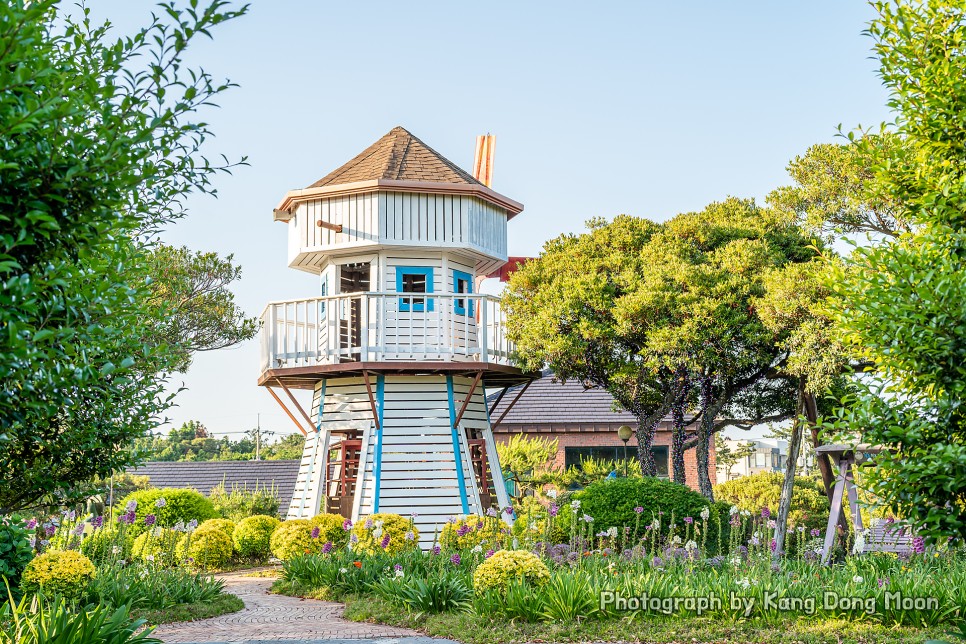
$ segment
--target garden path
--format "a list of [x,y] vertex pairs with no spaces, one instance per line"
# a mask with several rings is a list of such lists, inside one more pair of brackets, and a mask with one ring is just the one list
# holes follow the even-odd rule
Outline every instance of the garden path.
[[220,576],[225,582],[225,590],[239,597],[245,604],[245,608],[238,612],[203,620],[161,625],[152,634],[166,643],[221,644],[267,644],[275,642],[287,642],[291,644],[337,644],[341,642],[389,644],[446,644],[450,641],[428,638],[412,630],[381,625],[342,620],[343,605],[339,603],[290,597],[268,593],[273,580],[269,578],[247,577],[242,574],[227,574]]

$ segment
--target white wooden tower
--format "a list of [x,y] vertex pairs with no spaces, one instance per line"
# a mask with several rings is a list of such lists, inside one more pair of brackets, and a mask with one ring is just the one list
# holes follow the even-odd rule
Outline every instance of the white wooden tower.
[[[260,381],[306,434],[306,445],[288,518],[310,517],[322,511],[340,513],[354,521],[379,511],[416,516],[423,543],[431,542],[435,530],[453,515],[480,514],[509,504],[490,426],[483,387],[506,387],[531,379],[509,363],[512,349],[504,335],[499,299],[477,293],[479,282],[507,262],[507,223],[523,206],[491,189],[399,126],[344,165],[305,189],[290,191],[273,212],[276,220],[287,224],[289,267],[319,275],[321,280],[317,297],[269,303],[263,314]],[[311,409],[306,413],[290,389],[311,389],[314,393]],[[479,144],[476,163],[477,175],[489,182],[491,156],[482,160]],[[493,138],[483,138],[483,158]]]

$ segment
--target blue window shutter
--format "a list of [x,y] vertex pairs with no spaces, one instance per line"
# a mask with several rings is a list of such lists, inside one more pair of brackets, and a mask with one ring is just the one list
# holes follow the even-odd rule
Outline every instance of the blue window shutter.
[[406,275],[420,275],[425,278],[426,292],[426,296],[422,296],[423,302],[419,303],[413,302],[411,300],[422,295],[417,293],[404,297],[399,297],[399,308],[400,312],[422,312],[426,310],[430,311],[434,311],[434,300],[427,296],[434,292],[433,275],[433,267],[408,267],[396,266],[396,289],[398,293],[403,293],[404,283],[404,279]]
[[[464,280],[467,284],[465,293],[469,294],[473,294],[473,277],[468,273],[457,270],[453,270],[453,293],[459,293],[458,284],[460,280]],[[472,299],[466,298],[460,303],[459,297],[454,300],[454,312],[457,314],[474,316],[474,303]]]

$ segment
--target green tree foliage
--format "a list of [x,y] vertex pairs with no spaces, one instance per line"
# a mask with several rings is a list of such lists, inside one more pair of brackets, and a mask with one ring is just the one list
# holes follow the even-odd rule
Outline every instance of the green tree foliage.
[[[866,480],[870,488],[896,515],[908,518],[921,533],[936,540],[951,535],[966,537],[966,370],[966,122],[966,4],[961,0],[925,2],[873,2],[878,15],[868,28],[879,60],[879,73],[890,94],[889,103],[895,114],[895,131],[910,149],[899,160],[884,152],[874,157],[873,168],[893,201],[901,206],[901,219],[910,222],[913,229],[891,242],[856,248],[845,264],[829,277],[834,315],[849,342],[874,364],[876,375],[853,397],[832,427],[890,449],[879,455]],[[864,140],[853,136],[854,144],[862,149]]]
[[215,253],[193,252],[185,247],[177,248],[159,243],[148,251],[147,259],[151,293],[150,303],[159,309],[158,314],[149,317],[156,322],[155,340],[172,348],[176,370],[187,371],[194,353],[215,350],[236,345],[255,336],[258,330],[255,318],[247,318],[227,286],[241,277],[241,268],[233,264],[233,255],[221,258]]
[[232,164],[213,165],[199,154],[210,133],[196,113],[230,85],[215,82],[206,72],[182,64],[187,47],[211,28],[244,12],[226,9],[223,2],[180,10],[165,4],[149,25],[128,37],[114,37],[107,26],[93,24],[84,10],[78,22],[54,0],[14,1],[0,5],[0,137],[4,151],[0,166],[0,461],[0,514],[73,497],[73,483],[106,475],[131,463],[133,455],[123,447],[154,425],[171,400],[163,394],[163,374],[173,367],[171,348],[151,338],[162,308],[149,306],[150,280],[141,243],[183,214],[183,198],[191,192],[211,192],[211,176]]
[[526,490],[531,490],[543,480],[542,476],[549,468],[550,462],[558,451],[558,441],[539,437],[529,438],[522,434],[514,434],[508,441],[497,443],[497,450],[501,466],[515,483],[517,496],[523,496]]
[[[766,506],[774,516],[778,511],[784,475],[777,472],[762,472],[757,474],[742,477],[715,486],[715,496],[720,501],[724,501],[757,515]],[[810,529],[824,529],[827,525],[829,509],[829,502],[821,482],[814,478],[801,476],[795,478],[789,521],[792,525],[798,526],[803,525]]]
[[[253,435],[247,435],[235,441],[226,435],[218,438],[210,434],[203,424],[197,421],[187,421],[177,428],[172,428],[167,435],[152,435],[139,438],[134,442],[134,448],[145,460],[156,461],[254,460],[256,453],[256,442]],[[283,437],[274,443],[262,444],[259,453],[260,460],[297,460],[301,458],[304,446],[304,437],[300,434],[292,434]]]

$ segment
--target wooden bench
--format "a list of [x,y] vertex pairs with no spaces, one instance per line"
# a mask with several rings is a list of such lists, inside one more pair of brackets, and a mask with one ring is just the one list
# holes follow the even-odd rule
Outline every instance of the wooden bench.
[[874,521],[866,533],[862,553],[877,552],[885,552],[901,554],[912,553],[914,535],[909,527],[900,522],[892,522],[880,519]]

